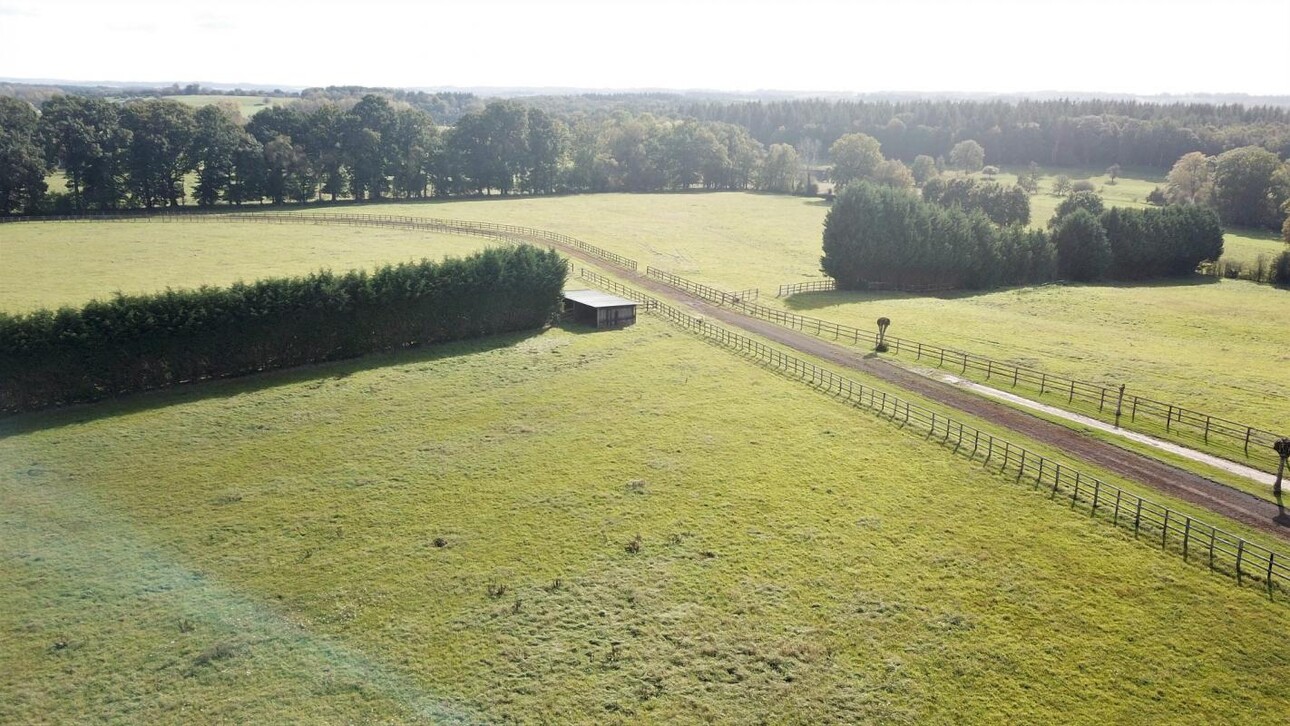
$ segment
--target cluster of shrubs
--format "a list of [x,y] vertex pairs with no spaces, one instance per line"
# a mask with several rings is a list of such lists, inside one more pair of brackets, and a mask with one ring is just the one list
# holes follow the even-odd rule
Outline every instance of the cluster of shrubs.
[[996,182],[980,182],[970,177],[935,177],[925,183],[922,191],[923,199],[946,207],[957,206],[966,211],[980,210],[996,224],[1005,225],[1015,224],[1025,225],[1030,223],[1030,207],[1029,196],[1021,186],[1008,187]]
[[1101,198],[1091,191],[1074,192],[1060,203],[1049,225],[1053,242],[1057,249],[1059,274],[1068,279],[1084,281],[1097,279],[1138,280],[1162,277],[1177,277],[1193,274],[1203,262],[1217,261],[1223,252],[1223,232],[1219,218],[1213,210],[1195,205],[1171,205],[1160,208],[1133,209],[1127,208],[1105,209]]
[[843,289],[861,289],[873,281],[903,286],[929,285],[980,289],[1045,281],[1054,276],[1055,254],[1044,233],[1015,225],[999,226],[980,210],[966,211],[958,205],[946,207],[924,201],[905,191],[864,183],[854,183],[843,189],[826,218],[823,245],[822,269]]
[[1173,206],[1160,209],[1105,209],[1096,193],[1081,190],[1061,202],[1047,234],[1015,224],[997,225],[980,209],[967,210],[957,203],[945,208],[901,191],[862,183],[845,188],[826,217],[821,267],[843,289],[861,289],[874,282],[902,285],[931,285],[979,289],[1044,282],[1059,279],[1083,281],[1102,279],[1132,280],[1193,274],[1202,262],[1216,260],[1222,255],[1223,237],[1219,218],[1209,209],[1193,206]]
[[464,258],[384,266],[374,271],[320,272],[301,277],[269,279],[221,288],[207,287],[91,302],[80,309],[41,310],[23,315],[0,314],[0,410],[15,411],[89,400],[189,381],[230,376],[357,356],[371,352],[538,327],[549,321],[558,308],[567,272],[565,261],[555,251],[520,245],[488,249]]

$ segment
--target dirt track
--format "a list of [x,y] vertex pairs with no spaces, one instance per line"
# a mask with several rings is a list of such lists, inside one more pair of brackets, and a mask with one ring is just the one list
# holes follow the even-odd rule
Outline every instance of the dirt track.
[[[868,374],[942,404],[1014,431],[1062,450],[1071,457],[1098,465],[1121,476],[1290,541],[1290,510],[1198,475],[1043,419],[1001,403],[966,392],[952,385],[925,377],[874,357],[867,357],[855,349],[837,345],[813,336],[744,315],[733,310],[695,298],[641,274],[615,269],[616,274],[628,278],[637,286],[704,315],[836,364]],[[565,251],[594,265],[600,261],[572,250]]]

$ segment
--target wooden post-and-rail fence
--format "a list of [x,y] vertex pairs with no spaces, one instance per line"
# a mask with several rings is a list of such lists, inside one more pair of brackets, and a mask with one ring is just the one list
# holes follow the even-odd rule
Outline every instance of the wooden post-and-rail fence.
[[[892,354],[913,355],[917,360],[966,375],[977,376],[990,383],[1031,390],[1039,395],[1063,399],[1066,407],[1129,429],[1202,447],[1270,473],[1276,472],[1279,460],[1272,447],[1283,435],[1174,404],[1124,392],[1122,385],[1103,385],[1079,381],[951,348],[886,335],[883,340]],[[878,333],[732,298],[732,294],[687,281],[676,283],[677,277],[666,273],[656,274],[649,267],[647,274],[676,288],[715,303],[737,307],[746,314],[800,331],[854,344],[876,345]]]
[[[738,353],[784,375],[803,382],[859,408],[865,409],[973,461],[1007,474],[1058,501],[1086,510],[1089,515],[1182,556],[1187,561],[1197,561],[1242,583],[1247,580],[1264,583],[1270,594],[1290,588],[1290,556],[1267,548],[1201,520],[1085,474],[1068,463],[1057,461],[886,391],[868,386],[715,324],[690,312],[679,310],[644,293],[627,289],[629,299],[652,302],[648,309],[665,320]],[[602,277],[584,270],[582,276],[594,284]]]

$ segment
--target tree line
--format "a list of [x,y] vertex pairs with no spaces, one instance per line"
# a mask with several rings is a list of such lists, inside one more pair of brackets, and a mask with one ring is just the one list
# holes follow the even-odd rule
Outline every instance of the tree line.
[[1063,200],[1049,226],[1051,231],[1028,230],[1019,224],[996,225],[982,209],[956,204],[948,206],[926,201],[912,192],[861,180],[844,187],[826,217],[821,267],[843,289],[865,289],[872,283],[981,289],[1046,282],[1059,279],[1086,281],[1104,279],[1131,280],[1192,274],[1203,261],[1216,261],[1222,254],[1223,234],[1218,215],[1206,207],[1173,205],[1159,209],[1104,209],[1100,198],[1093,192],[1076,192]]
[[[578,119],[570,123],[513,101],[499,101],[462,115],[453,127],[439,128],[428,113],[410,104],[371,94],[357,100],[314,99],[262,110],[243,123],[232,110],[218,104],[195,109],[168,99],[121,102],[61,94],[46,101],[39,112],[24,102],[0,97],[0,213],[55,213],[173,206],[191,201],[199,205],[304,202],[319,198],[367,200],[483,194],[680,190],[698,186],[708,189],[758,189],[788,193],[801,189],[805,172],[796,150],[787,145],[764,146],[733,124],[620,113],[601,119]],[[54,169],[64,173],[67,192],[48,193],[45,177]]]
[[997,165],[1024,165],[1032,161],[1053,166],[1105,167],[1114,164],[1165,169],[1183,154],[1196,151],[1211,156],[1242,146],[1259,146],[1284,159],[1290,156],[1290,109],[1268,106],[1243,106],[1235,104],[1163,104],[1110,100],[1034,100],[1004,101],[910,100],[904,101],[800,99],[770,102],[705,102],[682,105],[681,113],[699,120],[738,124],[763,144],[788,143],[802,150],[823,150],[848,133],[865,133],[880,141],[885,156],[910,162],[918,155],[946,158],[956,143],[968,139],[977,140],[985,150],[985,163]]
[[547,323],[558,308],[567,274],[566,262],[554,250],[518,245],[486,249],[465,258],[402,264],[339,274],[323,271],[301,277],[267,279],[220,288],[207,287],[93,301],[79,309],[40,310],[26,314],[0,314],[0,411],[17,411],[90,400],[197,380],[230,376],[357,356],[370,352],[534,328]]

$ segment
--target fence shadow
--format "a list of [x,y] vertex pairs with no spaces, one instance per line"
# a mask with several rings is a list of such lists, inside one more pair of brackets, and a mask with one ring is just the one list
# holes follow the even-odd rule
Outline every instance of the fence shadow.
[[[0,417],[0,438],[88,423],[94,421],[211,399],[223,399],[289,385],[314,381],[339,380],[360,372],[381,368],[442,360],[511,347],[543,333],[544,328],[473,339],[433,344],[400,350],[373,353],[360,357],[232,377],[185,383],[166,388],[129,394],[114,398]],[[584,332],[560,325],[560,329],[577,334]]]

